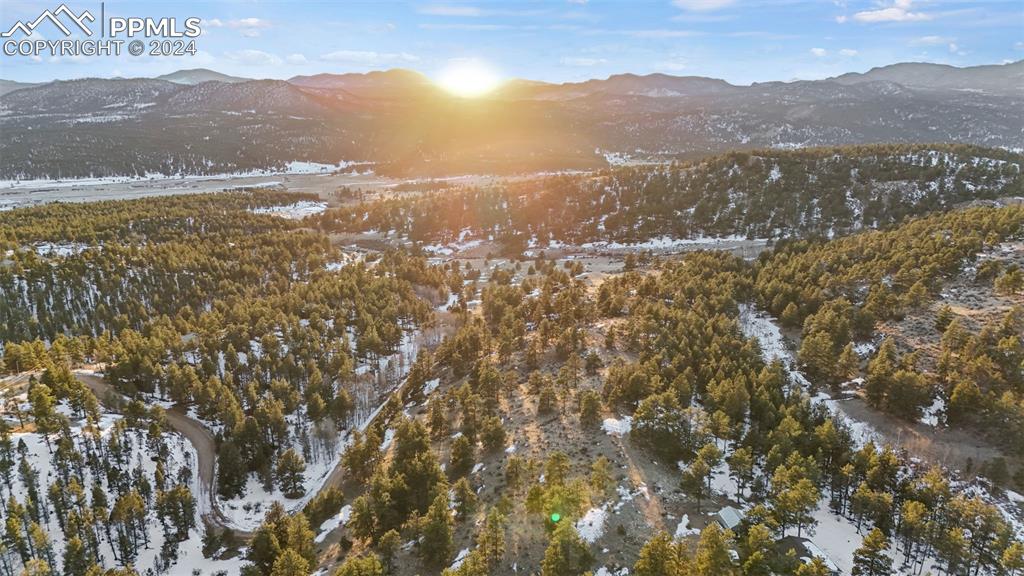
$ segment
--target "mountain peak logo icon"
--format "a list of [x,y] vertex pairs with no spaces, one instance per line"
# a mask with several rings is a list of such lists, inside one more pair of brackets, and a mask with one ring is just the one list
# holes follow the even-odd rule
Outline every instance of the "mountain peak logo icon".
[[78,15],[64,4],[52,11],[48,10],[43,11],[39,16],[30,22],[18,21],[6,32],[0,33],[0,37],[6,38],[12,36],[19,31],[26,36],[31,35],[34,30],[45,21],[48,20],[66,36],[70,36],[73,30],[61,20],[61,16],[65,16],[87,36],[92,36],[92,31],[84,22],[95,22],[94,16],[87,10]]

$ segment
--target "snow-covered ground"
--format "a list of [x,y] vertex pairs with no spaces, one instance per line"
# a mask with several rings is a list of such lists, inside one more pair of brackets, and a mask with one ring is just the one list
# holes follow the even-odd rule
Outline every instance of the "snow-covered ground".
[[[792,381],[810,395],[813,388],[810,382],[797,367],[796,360],[784,341],[781,330],[773,317],[747,304],[740,304],[739,327],[746,337],[756,339],[760,346],[765,362],[781,361]],[[878,441],[882,438],[869,424],[852,419],[843,409],[840,402],[832,399],[829,395],[820,392],[810,396],[812,403],[826,406],[837,420],[845,422],[851,429],[855,443],[859,447],[870,441]]]
[[344,505],[339,513],[326,520],[320,525],[318,534],[314,540],[318,543],[323,541],[329,533],[341,526],[346,525],[351,517],[351,513],[352,509],[351,505]]
[[0,180],[0,188],[15,189],[27,188],[52,187],[60,188],[65,187],[99,185],[161,180],[173,180],[187,178],[193,180],[216,179],[224,179],[244,177],[297,174],[326,174],[352,167],[353,162],[342,161],[337,164],[327,164],[304,161],[291,161],[286,164],[284,170],[269,170],[265,169],[200,175],[148,173],[140,176],[117,176],[61,179],[42,179]]
[[267,214],[281,217],[287,219],[300,220],[309,216],[320,214],[325,211],[327,206],[326,202],[321,202],[304,200],[288,205],[264,207],[256,208],[252,210],[253,213],[260,214]]
[[[850,519],[834,513],[827,507],[827,499],[823,498],[813,515],[816,525],[808,537],[834,561],[844,575],[851,574],[853,553],[862,544],[863,536]],[[747,337],[757,339],[761,346],[763,355],[766,361],[780,360],[786,368],[793,380],[809,391],[810,383],[797,368],[792,354],[786,346],[779,328],[774,319],[748,305],[741,305],[739,321],[741,330]],[[1008,490],[1004,496],[996,497],[979,483],[961,484],[956,490],[970,496],[976,496],[996,507],[1013,529],[1018,539],[1024,537],[1024,497]],[[811,397],[812,402],[824,405],[838,418],[843,420],[850,426],[856,447],[861,447],[871,441],[881,446],[886,440],[868,424],[850,418],[842,409],[842,404],[822,392]],[[945,406],[941,398],[937,398],[926,410],[922,419],[927,424],[936,425]],[[894,558],[894,568],[896,574],[911,574],[901,567],[904,559],[902,554],[890,550],[890,556]],[[939,572],[933,559],[926,559],[923,571],[918,573]],[[719,473],[716,468],[714,483],[721,487]]]
[[582,540],[590,544],[592,544],[603,535],[606,521],[608,513],[605,507],[595,507],[590,509],[575,523],[575,527]]
[[[266,490],[256,476],[249,476],[242,497],[229,500],[219,499],[220,509],[233,527],[241,530],[250,531],[259,527],[271,502],[280,501],[288,512],[300,510],[319,492],[340,462],[343,450],[351,441],[350,432],[328,437],[319,444],[313,446],[312,458],[307,458],[304,484],[306,493],[300,498],[286,498],[277,486],[273,491]],[[374,362],[362,362],[356,366],[356,374],[390,375],[386,378],[395,385],[403,379],[411,367],[419,350],[421,331],[415,330],[404,334],[397,351],[392,355],[379,358]],[[369,387],[354,394],[356,405],[354,415],[355,429],[363,431],[383,407],[391,390],[375,391]],[[302,455],[303,451],[299,439],[293,434],[291,447]],[[297,423],[294,417],[289,417],[290,429],[295,431]],[[311,441],[318,435],[311,432]]]
[[[189,538],[179,544],[178,559],[168,572],[172,574],[211,574],[223,570],[230,574],[238,574],[244,561],[240,558],[217,560],[204,558],[202,552],[202,521],[200,517],[204,510],[202,493],[198,476],[197,456],[191,444],[183,437],[173,431],[163,431],[162,438],[168,447],[167,456],[158,458],[153,445],[147,441],[147,430],[126,429],[120,439],[129,449],[128,465],[134,470],[138,470],[152,482],[158,460],[162,461],[169,484],[181,474],[188,474],[188,484],[196,503],[195,526],[189,533]],[[38,474],[38,483],[42,491],[59,478],[43,435],[33,432],[11,434],[15,446],[25,445],[26,460]],[[134,562],[135,567],[143,570],[155,567],[165,537],[154,507],[148,507],[146,524],[151,544],[147,547],[140,547],[138,556]],[[55,558],[61,559],[66,545],[57,515],[51,511],[50,520],[44,527],[53,543]],[[109,440],[121,416],[104,412],[98,426],[102,439]],[[105,567],[117,566],[109,543],[102,537],[100,545],[100,554]],[[72,420],[72,434],[78,448],[88,434],[82,421]],[[93,482],[105,480],[94,477],[90,467],[84,465],[85,474],[78,480],[88,494]],[[13,493],[19,501],[24,501],[26,489],[19,476],[14,479]],[[62,407],[61,412],[70,413]]]
[[32,249],[40,256],[46,257],[50,256],[65,257],[79,254],[89,248],[88,244],[77,242],[63,242],[59,243],[45,242],[40,242],[32,245]]
[[612,241],[603,241],[583,243],[581,247],[587,249],[598,249],[636,251],[642,251],[646,250],[661,251],[686,248],[715,246],[733,243],[745,243],[768,244],[768,239],[748,239],[744,236],[737,235],[719,237],[697,236],[693,238],[674,238],[667,236],[663,236],[636,243],[623,243]]
[[684,514],[680,520],[674,533],[674,537],[677,539],[681,539],[693,536],[700,536],[701,530],[696,528],[692,528],[689,520],[689,516]]
[[612,418],[605,418],[602,423],[602,428],[607,434],[618,437],[621,437],[630,432],[632,427],[632,417],[626,416],[620,419]]

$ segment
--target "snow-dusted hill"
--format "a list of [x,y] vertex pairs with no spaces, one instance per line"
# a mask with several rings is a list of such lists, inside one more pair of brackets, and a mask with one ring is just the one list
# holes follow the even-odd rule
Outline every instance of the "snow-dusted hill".
[[300,76],[287,81],[239,79],[201,70],[184,71],[156,79],[90,79],[51,83],[0,94],[0,130],[11,136],[0,143],[0,178],[118,176],[160,172],[198,174],[258,169],[293,160],[329,162],[347,158],[377,162],[381,171],[431,173],[514,172],[607,166],[606,154],[652,159],[693,158],[737,148],[777,147],[782,148],[886,142],[958,142],[1017,149],[1024,148],[1024,89],[1016,82],[1021,62],[1004,66],[951,69],[906,65],[823,81],[771,82],[739,87],[713,78],[622,75],[572,84],[513,81],[487,98],[454,102],[418,73],[400,70],[355,74]]

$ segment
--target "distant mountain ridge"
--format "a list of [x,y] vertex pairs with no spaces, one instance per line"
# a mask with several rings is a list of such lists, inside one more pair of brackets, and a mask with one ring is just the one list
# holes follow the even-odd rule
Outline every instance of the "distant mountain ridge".
[[365,73],[298,75],[288,80],[249,80],[202,69],[185,70],[155,78],[70,80],[31,86],[2,83],[0,89],[13,88],[0,96],[0,130],[10,136],[0,140],[0,179],[161,174],[204,174],[276,168],[297,160],[336,164],[342,160],[375,163],[377,171],[406,174],[492,173],[594,168],[636,159],[661,161],[700,157],[733,149],[782,148],[878,143],[956,142],[1014,149],[1024,149],[1024,84],[1018,82],[1024,61],[1006,65],[957,68],[928,64],[900,64],[825,80],[760,83],[742,87],[714,78],[624,74],[581,82],[558,84],[513,79],[485,97],[465,100],[448,95],[421,73],[399,69]]
[[909,88],[939,90],[972,90],[1000,94],[1020,95],[1024,90],[1024,60],[996,65],[986,65],[962,68],[942,64],[922,63],[902,63],[873,68],[865,73],[847,73],[829,80],[844,84],[853,84],[877,81],[886,81],[896,83]]
[[40,84],[19,82],[8,80],[0,79],[0,96],[16,90],[37,86]]
[[193,85],[212,81],[230,83],[246,82],[252,79],[232,76],[204,68],[198,68],[196,69],[187,69],[179,70],[175,72],[156,77],[155,79],[168,81],[178,84]]

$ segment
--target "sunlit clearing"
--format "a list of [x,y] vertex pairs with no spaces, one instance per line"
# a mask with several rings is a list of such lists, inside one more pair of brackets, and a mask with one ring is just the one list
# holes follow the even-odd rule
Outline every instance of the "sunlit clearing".
[[494,89],[501,83],[501,79],[496,71],[481,61],[475,60],[459,60],[450,62],[446,68],[442,70],[438,77],[437,82],[444,89],[458,96],[465,97],[475,97],[480,96]]

